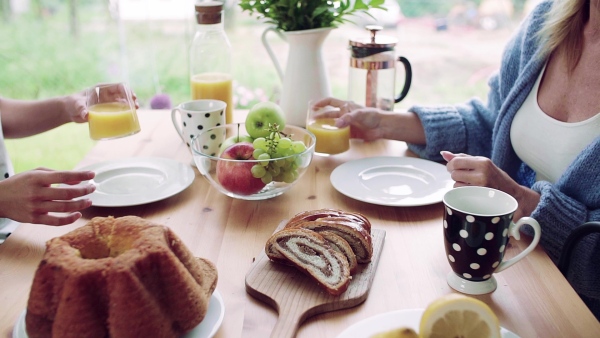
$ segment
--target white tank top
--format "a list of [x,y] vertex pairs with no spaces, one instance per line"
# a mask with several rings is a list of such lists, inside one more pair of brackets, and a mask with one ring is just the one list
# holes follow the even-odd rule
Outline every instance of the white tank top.
[[549,116],[540,109],[537,100],[537,96],[540,82],[545,70],[545,65],[534,86],[523,104],[517,112],[511,126],[510,135],[511,143],[516,153],[520,159],[536,172],[536,180],[555,183],[582,150],[600,135],[600,112],[585,121],[570,123],[559,121]]

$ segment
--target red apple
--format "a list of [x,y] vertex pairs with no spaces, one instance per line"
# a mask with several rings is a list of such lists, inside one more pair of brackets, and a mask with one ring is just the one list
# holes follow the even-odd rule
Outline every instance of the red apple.
[[[217,164],[216,172],[218,181],[227,190],[233,193],[241,195],[251,195],[261,190],[265,185],[260,178],[255,178],[251,172],[251,168],[256,163],[250,162],[237,162],[233,161],[219,160]],[[227,148],[221,153],[220,157],[224,159],[247,160],[254,160],[253,155],[254,148],[251,142],[240,142],[232,145]]]

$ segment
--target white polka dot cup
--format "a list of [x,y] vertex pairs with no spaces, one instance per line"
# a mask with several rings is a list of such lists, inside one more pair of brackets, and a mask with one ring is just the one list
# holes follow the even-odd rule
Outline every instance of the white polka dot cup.
[[[541,231],[539,224],[534,218],[524,217],[513,223],[512,218],[519,204],[512,196],[493,188],[470,186],[452,189],[444,195],[443,201],[445,206],[443,226],[444,242],[448,261],[452,269],[447,278],[448,284],[454,289],[460,292],[473,295],[493,292],[497,286],[493,273],[497,273],[511,266],[523,258],[533,250],[539,242]],[[527,224],[534,229],[534,237],[530,245],[524,250],[509,260],[503,260],[510,237],[520,240],[520,227]]]
[[[203,99],[184,102],[172,109],[171,114],[174,127],[182,139],[189,147],[193,138],[205,130],[225,124],[225,115],[226,103],[220,100]],[[208,150],[217,153],[220,145],[223,140],[215,140],[214,144],[208,146],[215,148]]]

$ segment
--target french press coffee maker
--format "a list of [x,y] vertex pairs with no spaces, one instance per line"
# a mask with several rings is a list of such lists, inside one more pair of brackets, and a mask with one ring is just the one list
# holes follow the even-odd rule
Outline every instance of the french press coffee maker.
[[[353,40],[349,42],[351,53],[349,77],[349,86],[348,99],[368,107],[374,107],[389,111],[394,110],[394,104],[405,98],[410,88],[412,77],[412,68],[407,58],[401,56],[396,58],[394,49],[397,42],[395,38],[376,34],[381,30],[382,26],[368,25],[364,27],[370,32],[370,37]],[[405,71],[404,85],[400,94],[396,96],[395,88],[396,80],[396,62],[400,62],[403,66]]]

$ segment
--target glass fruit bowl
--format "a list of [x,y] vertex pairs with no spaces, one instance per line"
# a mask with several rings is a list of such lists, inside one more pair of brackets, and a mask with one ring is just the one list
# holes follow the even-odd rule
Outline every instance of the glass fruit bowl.
[[[283,142],[279,137],[275,137],[276,142],[262,139],[272,147],[268,149],[264,142],[257,142],[249,136],[243,124],[236,123],[207,129],[192,139],[191,148],[194,161],[200,173],[209,181],[212,186],[224,194],[234,198],[248,200],[261,200],[271,198],[282,194],[289,189],[301,179],[312,161],[316,139],[312,133],[303,128],[292,126],[286,126],[281,132],[281,137],[290,139]],[[257,159],[251,156],[267,152],[269,156],[263,155]],[[266,150],[255,152],[260,147],[254,147],[253,142]]]

